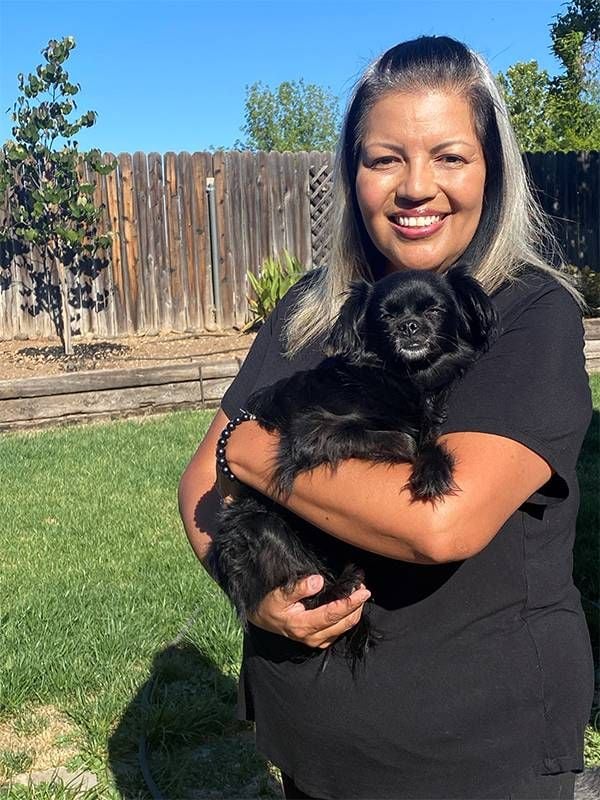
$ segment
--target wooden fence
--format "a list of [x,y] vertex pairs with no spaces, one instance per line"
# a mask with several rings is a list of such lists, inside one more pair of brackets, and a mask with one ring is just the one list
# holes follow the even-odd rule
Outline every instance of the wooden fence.
[[564,252],[568,263],[582,267],[587,266],[600,272],[600,151],[593,152],[541,153],[526,154],[525,159],[531,181],[536,190],[537,197],[545,212],[550,216],[555,234]]
[[[112,258],[72,283],[70,300],[76,333],[105,337],[208,329],[243,325],[247,317],[248,271],[256,272],[264,259],[288,250],[309,268],[327,262],[331,199],[332,153],[251,153],[247,152],[119,154],[117,169],[106,176],[85,176],[96,184],[95,203],[104,206],[102,232],[113,232]],[[600,195],[600,154],[596,153],[536,154],[526,156],[533,184],[546,211],[553,216],[559,237],[571,263],[600,269],[600,232],[598,204]],[[34,303],[23,255],[4,267],[0,280],[0,338],[47,337],[55,334],[49,317]],[[207,189],[207,181],[214,182],[215,214],[211,219]],[[105,154],[106,163],[116,158],[111,154]],[[217,265],[212,265],[212,253],[216,253]],[[217,275],[218,286],[213,285],[213,274]],[[220,297],[218,310],[215,306],[215,297]]]

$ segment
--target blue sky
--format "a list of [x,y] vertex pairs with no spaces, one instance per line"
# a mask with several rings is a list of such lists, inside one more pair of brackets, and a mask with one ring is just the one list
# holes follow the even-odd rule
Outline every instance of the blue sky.
[[394,43],[423,34],[447,34],[463,40],[486,57],[495,73],[516,62],[535,59],[553,75],[559,66],[550,53],[549,23],[561,10],[564,0],[433,0],[417,2],[406,0],[205,0],[0,0],[0,143],[10,137],[11,119],[5,110],[13,105],[18,92],[16,74],[34,70],[49,39],[73,35],[78,43],[66,64],[71,79],[83,87],[77,98],[80,112],[92,109],[98,113],[98,124],[77,136],[82,148],[95,147],[111,152],[204,150],[211,145],[229,147],[243,134],[245,86],[259,80],[273,88],[283,81],[300,79],[327,87],[344,103],[355,79],[369,62]]

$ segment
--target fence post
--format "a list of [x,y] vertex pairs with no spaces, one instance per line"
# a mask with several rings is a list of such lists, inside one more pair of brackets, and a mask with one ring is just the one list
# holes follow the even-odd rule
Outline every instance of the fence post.
[[208,197],[209,225],[209,233],[211,253],[211,263],[212,285],[213,302],[215,310],[215,319],[217,326],[221,327],[221,312],[220,291],[219,268],[218,238],[217,220],[215,198],[215,181],[214,177],[206,177],[206,189]]

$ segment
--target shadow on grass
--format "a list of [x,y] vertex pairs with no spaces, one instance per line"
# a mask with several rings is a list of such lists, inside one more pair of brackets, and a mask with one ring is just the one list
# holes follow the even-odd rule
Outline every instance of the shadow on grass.
[[143,773],[144,764],[156,786],[153,794],[169,800],[176,798],[281,798],[281,792],[267,762],[255,753],[253,733],[249,725],[235,720],[236,681],[224,675],[192,644],[184,642],[179,645],[172,645],[157,654],[153,663],[151,676],[128,705],[108,742],[108,760],[119,795],[129,800],[152,796]]

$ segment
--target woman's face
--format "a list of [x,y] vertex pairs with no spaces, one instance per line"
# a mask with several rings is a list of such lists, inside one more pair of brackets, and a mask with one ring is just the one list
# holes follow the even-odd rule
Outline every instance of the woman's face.
[[482,148],[475,131],[468,102],[460,96],[450,92],[432,91],[423,93],[390,93],[377,102],[367,115],[356,179],[357,199],[367,231],[376,247],[385,256],[387,272],[405,268],[444,271],[460,257],[475,234],[482,212],[486,168]]

